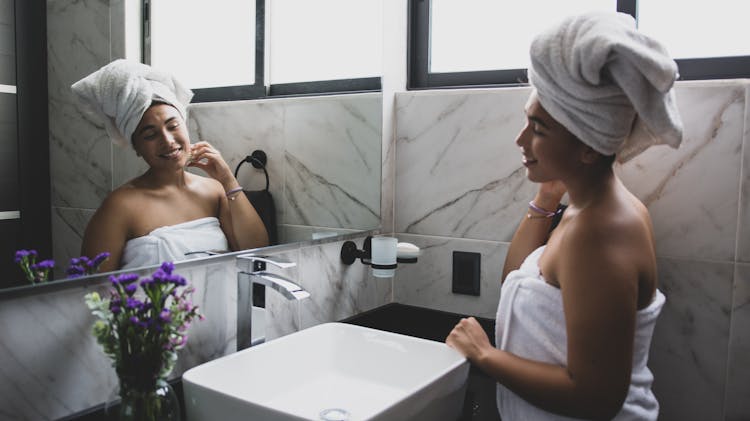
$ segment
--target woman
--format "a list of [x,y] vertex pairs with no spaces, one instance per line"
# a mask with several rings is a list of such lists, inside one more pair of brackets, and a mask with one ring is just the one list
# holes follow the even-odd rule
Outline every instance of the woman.
[[[474,318],[462,319],[445,341],[498,381],[497,404],[503,420],[553,420],[574,418],[633,420],[656,420],[659,406],[651,391],[652,376],[646,365],[653,327],[665,299],[657,287],[657,273],[653,232],[647,209],[619,180],[611,168],[615,158],[631,157],[657,141],[679,146],[682,129],[671,89],[678,70],[661,45],[637,32],[629,15],[596,13],[569,18],[532,42],[529,78],[534,89],[526,107],[527,124],[516,138],[528,178],[540,186],[514,236],[506,258],[496,323],[496,349]],[[557,227],[550,233],[553,218],[565,193],[570,201]]]
[[[73,85],[72,89],[88,108],[103,117],[107,131],[114,142],[123,145],[130,144],[136,152],[149,166],[147,171],[111,192],[90,220],[83,237],[82,254],[91,257],[103,252],[109,252],[111,257],[100,266],[100,272],[156,264],[165,260],[178,260],[204,255],[208,251],[237,250],[265,246],[268,242],[266,231],[257,213],[245,196],[230,169],[219,153],[206,141],[191,145],[186,125],[185,108],[193,94],[171,76],[143,64],[116,60]],[[210,179],[184,171],[186,167],[196,167],[206,172]]]

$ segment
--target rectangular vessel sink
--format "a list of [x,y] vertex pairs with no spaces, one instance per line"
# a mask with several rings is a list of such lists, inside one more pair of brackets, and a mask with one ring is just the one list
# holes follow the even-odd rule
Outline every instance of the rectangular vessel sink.
[[463,356],[443,343],[342,323],[325,323],[209,362],[189,370],[182,375],[188,421],[211,420],[387,420],[454,420],[459,417],[463,403],[469,364]]

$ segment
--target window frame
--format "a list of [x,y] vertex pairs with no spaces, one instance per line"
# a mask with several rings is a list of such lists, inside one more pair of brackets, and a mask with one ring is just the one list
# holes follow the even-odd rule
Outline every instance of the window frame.
[[[382,91],[381,77],[375,77],[344,79],[277,84],[265,85],[265,38],[266,16],[265,12],[266,0],[256,0],[255,45],[255,68],[254,83],[247,85],[228,86],[205,88],[191,88],[194,94],[191,103],[250,100],[277,97],[312,96],[361,93],[366,92],[378,92]],[[150,4],[151,0],[142,0],[141,15],[142,62],[150,65]]]
[[[523,86],[528,84],[527,69],[511,69],[437,73],[429,73],[430,4],[430,0],[409,0],[408,20],[407,69],[407,90],[446,88]],[[676,59],[680,73],[679,80],[725,79],[750,77],[750,56],[735,56],[731,57],[720,57]],[[629,14],[637,19],[637,0],[617,0],[617,11]]]

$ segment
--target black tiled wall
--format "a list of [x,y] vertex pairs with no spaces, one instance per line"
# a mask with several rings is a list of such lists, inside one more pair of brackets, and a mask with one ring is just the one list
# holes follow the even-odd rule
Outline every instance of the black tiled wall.
[[7,85],[16,85],[15,58],[15,34],[14,13],[13,0],[0,0],[0,84]]

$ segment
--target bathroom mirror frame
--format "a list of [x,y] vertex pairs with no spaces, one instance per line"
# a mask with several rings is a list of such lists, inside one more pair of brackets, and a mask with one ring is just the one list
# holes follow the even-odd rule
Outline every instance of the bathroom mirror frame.
[[[198,267],[225,263],[236,260],[237,256],[249,254],[274,254],[299,248],[349,240],[380,234],[380,229],[372,229],[343,234],[337,236],[257,248],[235,251],[209,256],[173,262],[175,273]],[[0,289],[0,301],[37,294],[45,294],[73,288],[82,288],[107,283],[110,277],[126,273],[135,273],[142,277],[150,274],[160,267],[160,263],[136,268],[99,273],[73,278],[61,278],[38,284],[6,288]]]

